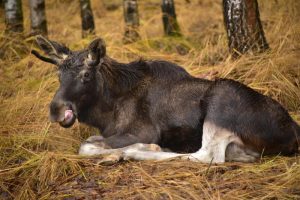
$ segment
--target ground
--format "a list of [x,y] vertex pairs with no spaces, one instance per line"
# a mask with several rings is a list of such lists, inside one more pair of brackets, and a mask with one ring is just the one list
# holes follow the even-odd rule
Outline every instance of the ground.
[[[58,85],[55,67],[38,60],[28,52],[34,47],[32,37],[28,37],[30,22],[27,1],[23,1],[25,35],[8,36],[4,34],[4,12],[0,9],[0,160],[0,199],[300,199],[300,160],[298,156],[290,157],[277,156],[271,157],[264,157],[255,163],[246,164],[240,163],[231,163],[212,165],[182,161],[145,162],[125,161],[109,165],[97,164],[99,158],[84,158],[76,155],[81,142],[90,135],[99,134],[95,129],[76,123],[72,129],[64,129],[55,124],[51,124],[48,119],[48,105]],[[122,44],[124,29],[121,0],[92,0],[97,36],[105,39],[108,47],[108,55],[120,61],[127,62],[142,57],[146,59],[162,59],[174,62],[184,67],[193,75],[210,79],[217,77],[232,78],[246,84],[254,89],[279,101],[290,113],[295,120],[300,122],[300,2],[296,0],[279,0],[259,1],[261,16],[265,33],[271,49],[263,54],[255,55],[247,55],[235,60],[231,58],[228,52],[226,33],[224,29],[221,0],[193,0],[189,1],[175,0],[178,20],[183,37],[175,38],[164,37],[159,0],[139,1],[141,41],[131,44]],[[81,40],[80,10],[77,1],[46,0],[49,38],[65,43],[72,49],[79,49],[85,47],[93,37]]]

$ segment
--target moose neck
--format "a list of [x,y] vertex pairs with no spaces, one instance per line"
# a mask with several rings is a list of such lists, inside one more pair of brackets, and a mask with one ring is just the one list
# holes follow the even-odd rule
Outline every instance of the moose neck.
[[137,86],[139,81],[144,77],[144,71],[142,70],[145,65],[145,62],[140,60],[128,64],[122,63],[120,63],[113,59],[108,57],[105,57],[103,62],[99,68],[99,72],[101,73],[103,80],[103,89],[108,91],[106,91],[110,97],[111,98],[117,98],[124,95]]
[[147,66],[145,61],[136,61],[128,64],[120,63],[115,60],[108,57],[105,57],[98,70],[100,80],[98,82],[100,89],[100,93],[95,100],[95,104],[87,109],[84,110],[79,117],[79,121],[81,121],[89,125],[99,128],[101,132],[105,130],[108,124],[112,121],[114,116],[113,113],[116,104],[120,98],[127,94],[132,90],[137,87],[139,82],[142,80],[145,75],[144,73]]

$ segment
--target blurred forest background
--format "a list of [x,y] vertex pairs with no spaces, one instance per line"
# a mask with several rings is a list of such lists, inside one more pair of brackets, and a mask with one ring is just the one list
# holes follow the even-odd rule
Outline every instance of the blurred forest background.
[[[123,62],[128,62],[141,57],[148,59],[162,59],[174,62],[184,67],[195,76],[210,79],[221,77],[231,78],[246,84],[256,90],[277,100],[287,108],[293,118],[300,123],[300,0],[258,0],[259,10],[266,41],[260,37],[258,45],[244,44],[242,49],[229,42],[224,24],[223,4],[222,0],[174,0],[176,20],[164,18],[162,13],[171,10],[172,17],[172,8],[161,7],[163,0],[149,0],[137,1],[137,7],[120,0],[90,0],[91,14],[85,5],[90,1],[58,0],[45,0],[45,14],[47,23],[41,23],[41,29],[34,27],[31,19],[33,3],[43,1],[22,1],[23,28],[7,25],[4,7],[5,1],[1,0],[0,15],[0,171],[0,199],[300,199],[300,157],[284,157],[280,156],[265,158],[254,164],[228,163],[221,165],[210,165],[180,161],[164,162],[124,162],[107,165],[99,165],[96,158],[85,159],[76,155],[81,142],[90,135],[98,134],[96,130],[77,123],[72,129],[64,129],[55,124],[51,124],[48,119],[48,105],[58,86],[55,66],[41,62],[29,53],[36,48],[34,41],[34,34],[46,34],[50,39],[64,43],[72,49],[82,49],[95,37],[102,37],[106,41],[109,56]],[[163,25],[169,19],[173,29]],[[92,15],[94,23],[89,22]],[[138,8],[138,14],[133,13]]]

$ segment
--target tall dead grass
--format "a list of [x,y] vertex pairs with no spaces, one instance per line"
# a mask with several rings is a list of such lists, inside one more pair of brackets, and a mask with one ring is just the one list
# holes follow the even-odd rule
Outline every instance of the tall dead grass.
[[[48,122],[48,105],[58,85],[55,68],[36,59],[29,54],[32,44],[32,38],[17,36],[10,37],[1,32],[0,39],[0,162],[0,198],[9,199],[63,199],[69,197],[112,199],[300,199],[300,170],[299,157],[284,158],[280,156],[262,159],[259,163],[250,164],[232,163],[208,166],[203,164],[178,161],[166,162],[125,162],[107,166],[96,165],[95,159],[86,159],[76,156],[80,142],[90,134],[96,134],[96,130],[77,124],[71,129],[64,129]],[[282,103],[296,120],[300,121],[300,22],[300,2],[296,0],[259,1],[261,16],[267,39],[272,50],[259,55],[247,55],[237,60],[232,60],[227,50],[227,41],[223,25],[221,1],[204,0],[200,1],[192,0],[190,4],[185,1],[175,1],[179,23],[184,36],[180,38],[163,38],[163,32],[159,2],[154,0],[140,1],[140,8],[141,23],[140,32],[142,40],[132,44],[122,45],[124,25],[120,2],[115,1],[115,10],[106,10],[104,6],[113,2],[108,0],[101,2],[94,0],[92,2],[96,23],[96,33],[107,41],[108,54],[112,57],[125,62],[141,57],[148,59],[163,59],[178,63],[194,75],[208,78],[221,77],[232,78],[248,85],[264,94],[271,96]],[[78,1],[72,1],[46,0],[49,35],[50,38],[67,44],[72,48],[83,48],[90,40],[81,38],[81,31]],[[24,2],[25,33],[29,33],[29,14],[27,2]],[[0,19],[0,28],[4,26],[4,21]]]

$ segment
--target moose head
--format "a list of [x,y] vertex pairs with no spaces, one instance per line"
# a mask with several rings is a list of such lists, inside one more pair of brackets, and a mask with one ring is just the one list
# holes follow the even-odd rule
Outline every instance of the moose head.
[[80,51],[72,51],[65,46],[56,42],[47,39],[41,36],[37,36],[36,40],[39,47],[44,52],[46,56],[40,54],[34,50],[32,52],[36,57],[46,62],[53,64],[57,66],[59,82],[60,84],[50,104],[50,120],[53,122],[58,122],[61,126],[66,128],[70,127],[74,124],[79,113],[87,109],[92,105],[99,94],[101,89],[98,83],[101,82],[101,75],[98,69],[101,65],[106,54],[106,49],[104,41],[100,38],[96,39],[89,44],[88,48]]

